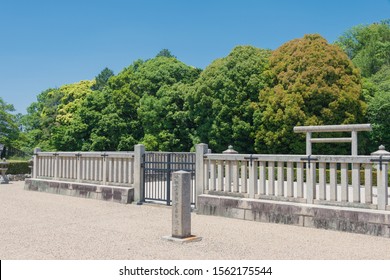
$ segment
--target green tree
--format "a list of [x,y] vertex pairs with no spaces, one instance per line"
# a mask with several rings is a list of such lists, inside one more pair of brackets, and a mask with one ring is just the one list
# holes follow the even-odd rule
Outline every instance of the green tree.
[[77,111],[82,105],[83,100],[89,95],[91,95],[93,91],[90,89],[95,85],[95,81],[79,81],[81,82],[61,86],[57,91],[60,97],[60,101],[58,105],[55,109],[55,118],[50,127],[50,141],[49,139],[50,146],[57,150],[61,150],[70,151],[79,150],[80,144],[77,140],[80,138],[78,134],[80,133],[85,125],[84,123],[77,122],[77,118],[75,121],[75,116]]
[[54,150],[51,137],[52,135],[52,130],[56,124],[57,111],[58,107],[61,103],[62,93],[57,89],[48,89],[37,95],[37,101],[32,103],[27,109],[27,114],[22,119],[22,124],[24,125],[26,137],[26,149],[32,149],[35,147],[39,147],[44,150]]
[[385,66],[368,80],[373,84],[375,94],[368,100],[368,107],[367,116],[368,122],[372,124],[373,130],[370,136],[370,142],[369,151],[375,151],[379,145],[385,145],[386,147],[390,147],[390,123],[388,120],[390,113],[390,66]]
[[194,143],[204,142],[209,144],[211,149],[217,152],[221,152],[226,149],[231,143],[235,149],[241,152],[252,152],[254,141],[253,113],[255,108],[254,104],[258,102],[258,92],[265,87],[266,77],[262,74],[267,70],[270,51],[260,49],[250,46],[238,46],[225,58],[217,59],[203,71],[199,78],[189,90],[188,98],[186,103],[190,114],[190,118],[196,129],[193,136]]
[[9,145],[18,138],[19,134],[19,130],[16,121],[16,117],[11,112],[15,111],[15,110],[13,106],[14,105],[8,104],[0,97],[0,143]]
[[379,71],[382,67],[384,65],[390,66],[390,20],[385,20],[378,23],[367,25],[358,25],[345,32],[342,36],[340,36],[336,42],[347,54],[352,60],[361,70],[364,77],[369,77]]
[[136,118],[135,109],[140,99],[122,88],[114,89],[107,87],[102,91],[94,91],[90,94],[87,94],[76,109],[69,120],[65,125],[58,126],[55,130],[55,139],[56,147],[61,150],[69,150],[100,151],[132,149],[134,144],[134,140],[129,148],[129,138],[125,139],[126,145],[122,142],[124,136],[130,133],[137,136],[137,130],[139,130],[139,126],[135,125],[131,116]]
[[178,151],[187,151],[191,149],[192,143],[190,136],[192,130],[192,126],[189,120],[187,111],[184,107],[188,86],[194,82],[199,76],[200,70],[186,65],[174,58],[160,57],[147,61],[136,76],[140,78],[133,83],[137,84],[138,91],[141,97],[140,101],[140,105],[137,111],[144,133],[142,141],[149,150]]
[[367,136],[369,140],[367,147],[367,152],[371,152],[377,149],[380,144],[390,145],[389,140],[390,131],[386,116],[389,114],[390,102],[390,30],[390,20],[386,20],[379,23],[355,26],[343,34],[336,43],[341,47],[361,70],[362,74],[365,78],[363,80],[363,95],[368,104],[367,121],[373,125],[373,131]]
[[163,49],[155,56],[157,57],[161,57],[159,56],[171,58],[176,58],[176,56],[175,56],[167,49]]
[[91,89],[94,90],[102,90],[107,84],[110,77],[114,76],[114,72],[110,69],[106,67],[100,72],[98,76],[95,77],[95,83],[92,85]]
[[[339,47],[329,44],[319,35],[306,35],[301,39],[296,39],[286,43],[272,53],[270,60],[270,70],[267,74],[270,78],[268,86],[260,92],[259,107],[255,114],[255,125],[258,129],[256,133],[256,151],[263,153],[303,153],[305,140],[302,135],[292,133],[295,125],[320,125],[362,123],[365,110],[365,104],[362,100],[361,93],[361,78],[358,70]],[[317,153],[343,152],[339,150],[334,150],[327,148],[313,150]],[[317,145],[313,148],[321,147]]]
[[128,85],[133,93],[141,97],[147,94],[151,96],[155,96],[158,90],[165,85],[173,85],[178,82],[186,83],[190,83],[198,77],[201,70],[193,67],[188,66],[175,58],[171,57],[159,56],[143,63],[139,63],[136,70],[131,80],[128,81]]
[[87,95],[92,93],[91,87],[94,85],[95,81],[83,81],[76,83],[62,86],[59,88],[47,90],[38,95],[37,102],[32,103],[27,110],[27,115],[23,116],[21,122],[25,131],[23,135],[25,138],[25,144],[26,148],[31,149],[38,146],[44,150],[76,150],[79,146],[77,142],[77,137],[73,138],[74,134],[71,133],[72,129],[78,132],[82,128],[83,124],[74,122],[75,113],[81,105],[82,101]]
[[138,112],[144,132],[143,142],[148,150],[177,151],[190,151],[193,145],[191,137],[193,130],[193,126],[189,118],[188,112],[184,107],[188,85],[182,83],[178,83],[172,86],[162,86],[155,96],[145,95],[141,100]]
[[[61,100],[66,102],[60,104],[57,108],[56,126],[52,138],[56,148],[62,150],[132,150],[134,145],[141,141],[152,143],[154,138],[158,139],[158,144],[147,148],[164,150],[181,147],[181,140],[172,125],[167,123],[174,121],[169,117],[174,114],[176,119],[180,109],[174,95],[168,97],[164,92],[177,83],[189,83],[194,81],[198,75],[199,70],[186,65],[174,58],[157,57],[146,62],[138,60],[115,76],[111,76],[104,87],[100,90],[91,91],[88,83],[70,86],[74,91],[67,90]],[[72,92],[78,92],[83,94],[79,97],[68,94]],[[159,115],[159,118],[152,118],[153,115]]]

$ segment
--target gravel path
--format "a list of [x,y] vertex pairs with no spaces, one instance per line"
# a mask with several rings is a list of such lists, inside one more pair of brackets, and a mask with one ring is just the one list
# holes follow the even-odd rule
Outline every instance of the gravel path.
[[141,206],[120,204],[23,190],[23,182],[13,182],[7,185],[0,185],[0,259],[68,259],[73,260],[84,259],[113,260],[136,259],[183,259],[187,260],[192,259],[296,259],[300,260],[317,259],[390,259],[390,239],[349,233],[313,229],[287,225],[271,224],[192,214],[192,233],[203,238],[199,243],[177,244],[163,240],[162,236],[171,235],[171,208],[165,206],[145,205]]

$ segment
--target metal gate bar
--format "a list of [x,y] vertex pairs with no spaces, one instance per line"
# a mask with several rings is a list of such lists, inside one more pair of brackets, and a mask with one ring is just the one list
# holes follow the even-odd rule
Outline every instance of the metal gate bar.
[[144,154],[144,201],[157,201],[166,202],[167,206],[171,204],[171,176],[173,172],[181,170],[191,172],[192,183],[191,192],[191,200],[192,204],[195,204],[195,185],[194,181],[195,177],[195,153],[178,153],[156,152],[149,152]]

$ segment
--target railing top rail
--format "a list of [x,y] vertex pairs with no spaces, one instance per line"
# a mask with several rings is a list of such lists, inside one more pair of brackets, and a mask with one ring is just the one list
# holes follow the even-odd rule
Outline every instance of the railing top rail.
[[193,152],[169,152],[163,151],[165,152],[156,151],[158,152],[154,151],[146,151],[145,154],[173,154],[184,155],[189,154],[194,155],[197,153]]
[[312,126],[295,126],[293,130],[296,133],[317,132],[341,132],[362,131],[372,131],[372,127],[371,124],[352,124],[348,125],[332,125]]
[[[301,159],[307,157],[307,155],[280,155],[258,154],[205,154],[204,157],[205,159],[214,160],[240,161],[263,161],[286,162],[304,162],[306,161]],[[361,156],[339,155],[312,155],[313,159],[317,162],[338,163],[373,163],[370,161],[374,158],[378,158],[378,156]]]
[[134,152],[81,152],[75,151],[73,152],[38,152],[37,154],[38,156],[49,157],[53,156],[66,157],[74,157],[78,156],[87,157],[100,157],[104,155],[104,156],[113,157],[134,157]]

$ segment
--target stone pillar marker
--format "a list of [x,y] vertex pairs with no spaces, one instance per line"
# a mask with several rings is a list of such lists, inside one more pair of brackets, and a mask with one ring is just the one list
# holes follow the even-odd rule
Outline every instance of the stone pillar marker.
[[173,173],[173,177],[172,204],[172,235],[162,237],[167,240],[180,243],[199,241],[203,238],[197,237],[191,234],[191,201],[190,197],[191,191],[191,173],[184,171],[178,171]]

